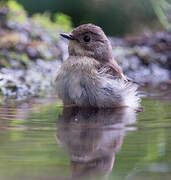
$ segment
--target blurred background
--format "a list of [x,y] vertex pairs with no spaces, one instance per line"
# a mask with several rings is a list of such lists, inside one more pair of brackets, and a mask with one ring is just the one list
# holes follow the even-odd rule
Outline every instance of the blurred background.
[[127,1],[123,0],[48,0],[4,0],[0,2],[0,94],[4,96],[22,97],[30,95],[44,95],[46,91],[50,92],[50,88],[53,87],[53,83],[59,68],[62,63],[68,56],[67,41],[60,37],[60,32],[71,32],[73,28],[85,23],[93,23],[103,28],[112,43],[114,57],[122,67],[125,74],[130,77],[141,83],[156,85],[160,84],[164,82],[170,83],[171,71],[171,16],[171,0],[131,0]]
[[48,0],[50,1],[44,0],[30,0],[18,0],[18,2],[23,5],[27,12],[31,15],[38,13],[51,12],[51,17],[53,20],[54,14],[61,12],[71,17],[72,22],[74,27],[84,23],[93,23],[102,27],[108,35],[114,36],[118,35],[120,36],[124,35],[128,33],[138,33],[148,29],[155,31],[163,28],[170,29],[170,25],[169,22],[171,18],[170,16],[171,9],[170,0],[129,0],[129,2],[124,0],[68,0]]

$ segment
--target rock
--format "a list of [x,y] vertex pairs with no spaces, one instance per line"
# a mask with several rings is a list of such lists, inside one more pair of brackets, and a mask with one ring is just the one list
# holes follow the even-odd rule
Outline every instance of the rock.
[[[0,3],[0,95],[8,96],[12,96],[16,98],[21,98],[29,96],[39,96],[46,93],[47,94],[51,92],[54,80],[58,69],[63,61],[67,59],[68,55],[68,46],[67,41],[59,37],[59,33],[64,31],[64,26],[57,22],[52,22],[49,14],[39,14],[29,17],[24,9],[14,1],[10,1],[6,3]],[[171,76],[171,32],[159,32],[154,34],[150,33],[140,36],[136,36],[130,35],[124,38],[109,37],[112,45],[114,57],[122,67],[125,74],[129,77],[141,83],[145,83],[157,85],[163,82],[170,82]]]

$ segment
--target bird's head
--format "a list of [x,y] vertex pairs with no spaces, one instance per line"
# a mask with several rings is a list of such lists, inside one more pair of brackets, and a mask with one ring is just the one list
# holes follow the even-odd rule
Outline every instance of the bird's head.
[[107,38],[102,29],[99,27],[92,24],[83,24],[76,28],[70,33],[72,34],[61,34],[61,36],[69,40],[69,48],[68,46],[70,56],[85,56],[96,59],[97,60],[103,63],[104,62],[110,60],[108,59],[112,59],[112,48],[110,42]]

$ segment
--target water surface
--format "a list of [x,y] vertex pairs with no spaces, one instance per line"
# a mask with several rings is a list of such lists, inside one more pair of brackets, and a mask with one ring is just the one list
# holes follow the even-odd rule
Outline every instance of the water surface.
[[90,180],[97,179],[118,180],[122,179],[131,180],[141,180],[145,179],[150,180],[167,180],[171,179],[171,103],[169,98],[148,98],[143,99],[142,104],[144,107],[144,112],[137,114],[132,110],[127,108],[111,110],[112,109],[105,110],[87,109],[69,108],[63,109],[57,101],[53,99],[33,99],[17,102],[11,100],[0,106],[0,180],[40,180],[77,180],[86,179]]

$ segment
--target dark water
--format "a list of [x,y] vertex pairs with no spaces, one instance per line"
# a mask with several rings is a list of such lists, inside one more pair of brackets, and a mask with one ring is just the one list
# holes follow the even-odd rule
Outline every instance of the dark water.
[[122,109],[110,110],[82,109],[72,108],[62,109],[59,102],[57,102],[52,99],[35,99],[19,102],[9,101],[0,106],[0,180],[72,180],[77,180],[86,179],[91,180],[96,179],[115,180],[145,180],[171,180],[171,101],[166,98],[144,98],[142,104],[144,107],[144,112],[137,114],[129,108]]

